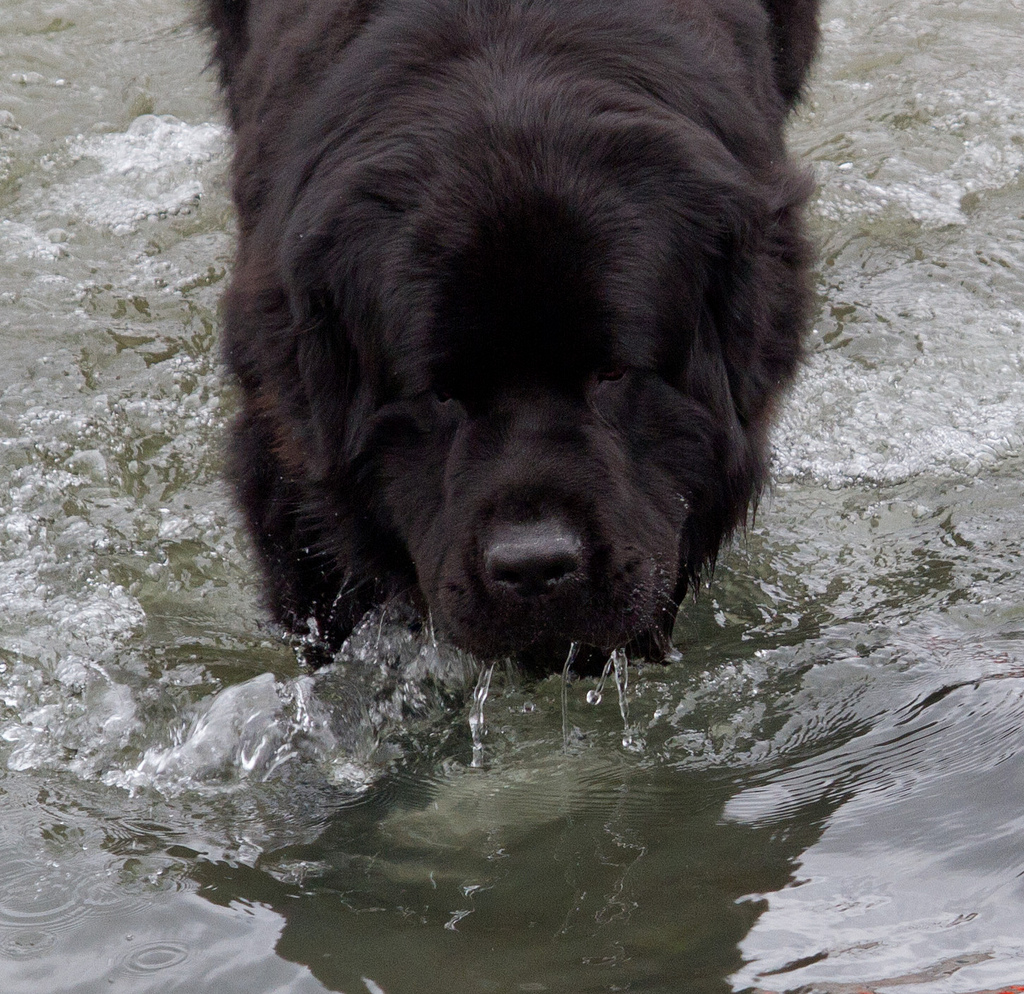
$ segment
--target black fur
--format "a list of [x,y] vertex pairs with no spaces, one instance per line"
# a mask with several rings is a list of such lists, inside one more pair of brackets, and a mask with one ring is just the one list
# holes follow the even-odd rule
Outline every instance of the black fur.
[[233,179],[239,222],[238,258],[225,303],[224,353],[243,395],[230,446],[230,472],[266,577],[269,606],[279,623],[336,647],[365,610],[386,598],[409,597],[449,639],[484,656],[540,651],[575,640],[599,647],[660,642],[684,593],[713,563],[722,542],[744,519],[766,480],[766,436],[778,399],[797,368],[809,306],[808,249],[799,217],[810,184],[787,157],[782,130],[816,47],[816,0],[467,0],[207,0],[206,12],[236,140]]

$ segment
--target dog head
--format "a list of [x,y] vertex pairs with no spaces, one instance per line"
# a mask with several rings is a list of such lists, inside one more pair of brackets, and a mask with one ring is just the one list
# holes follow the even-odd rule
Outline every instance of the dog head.
[[[304,156],[289,164],[275,210],[265,210],[249,243],[281,246],[276,256],[255,253],[247,262],[264,276],[235,280],[242,294],[273,272],[278,290],[271,304],[247,305],[280,328],[266,337],[280,350],[253,379],[265,384],[270,368],[292,372],[267,395],[280,458],[303,483],[304,510],[321,555],[341,573],[382,578],[391,593],[411,590],[441,630],[462,646],[488,656],[573,640],[608,649],[669,630],[679,598],[713,562],[722,541],[743,519],[765,480],[767,431],[775,401],[795,371],[807,306],[806,249],[797,218],[808,185],[789,167],[772,121],[780,108],[741,102],[716,74],[680,95],[680,73],[639,50],[636,85],[622,86],[622,45],[609,43],[609,65],[576,81],[548,57],[463,65],[440,84],[383,79],[366,88],[357,47],[324,99],[324,117],[295,125],[308,130]],[[356,97],[367,91],[392,95],[372,106]],[[325,108],[346,107],[344,121]],[[686,97],[686,114],[670,111]]]

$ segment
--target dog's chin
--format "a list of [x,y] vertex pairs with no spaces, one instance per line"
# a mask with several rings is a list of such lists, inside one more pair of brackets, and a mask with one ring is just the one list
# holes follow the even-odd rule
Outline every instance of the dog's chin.
[[437,633],[453,644],[482,660],[513,659],[522,669],[535,675],[562,672],[571,645],[578,646],[578,657],[571,669],[580,674],[601,668],[613,650],[625,648],[632,655],[661,658],[675,615],[672,591],[661,589],[660,576],[651,559],[642,559],[628,574],[629,583],[604,585],[587,582],[567,582],[555,591],[530,597],[492,589],[477,576],[453,575],[435,590],[421,589]]
[[602,671],[615,651],[623,649],[630,660],[661,661],[669,649],[668,635],[658,628],[648,628],[631,634],[595,639],[591,636],[576,636],[554,632],[539,633],[529,640],[491,639],[484,642],[449,636],[452,642],[482,660],[491,661],[500,659],[509,660],[526,676],[541,679],[567,670],[575,676],[587,677],[598,676]]
[[544,611],[535,606],[518,612],[495,610],[493,605],[477,604],[475,609],[452,616],[432,608],[431,614],[439,634],[454,644],[483,660],[512,659],[524,671],[534,675],[544,675],[562,671],[572,645],[577,646],[577,656],[572,665],[573,673],[582,674],[601,669],[611,652],[622,647],[634,654],[650,657],[663,655],[666,625],[656,623],[652,612],[625,609],[615,612],[614,620],[583,610],[577,604],[573,610]]

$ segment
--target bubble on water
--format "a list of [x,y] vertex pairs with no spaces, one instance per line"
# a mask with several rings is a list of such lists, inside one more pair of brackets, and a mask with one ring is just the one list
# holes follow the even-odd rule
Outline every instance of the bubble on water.
[[116,234],[130,233],[146,220],[181,214],[198,203],[204,192],[203,183],[196,176],[200,167],[221,157],[225,153],[226,141],[224,128],[213,124],[190,125],[171,116],[142,115],[134,120],[125,133],[81,136],[70,142],[68,153],[73,161],[98,166],[98,170],[70,180],[54,189],[49,198],[63,212],[96,226],[109,228]]
[[26,72],[14,72],[10,74],[10,79],[13,83],[24,86],[33,85],[39,85],[46,82],[45,77],[37,71],[28,71]]
[[55,242],[29,225],[4,218],[0,222],[0,244],[4,261],[13,262],[23,259],[46,260],[55,260],[68,254],[68,248],[61,242]]

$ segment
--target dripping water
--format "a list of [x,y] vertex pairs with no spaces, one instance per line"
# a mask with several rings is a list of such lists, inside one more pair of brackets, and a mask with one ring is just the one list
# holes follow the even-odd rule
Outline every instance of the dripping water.
[[618,648],[610,654],[596,686],[586,693],[586,703],[596,706],[602,702],[604,688],[610,674],[614,672],[615,682],[618,694],[619,708],[623,723],[623,734],[622,743],[625,748],[631,751],[639,751],[643,749],[643,742],[630,726],[628,698],[628,659],[624,649]]
[[470,766],[478,768],[483,766],[484,710],[484,705],[488,695],[495,664],[493,662],[481,667],[477,682],[473,692],[473,697],[469,715],[469,723],[471,732],[473,756]]
[[561,707],[563,742],[563,750],[568,752],[569,744],[568,699],[568,686],[572,665],[578,654],[580,646],[578,642],[572,642],[562,671],[561,684]]
[[609,674],[612,669],[615,656],[613,652],[608,659],[606,663],[596,686],[587,692],[586,697],[587,703],[596,706],[602,702],[603,698],[603,690]]
[[625,749],[632,751],[642,751],[644,743],[641,737],[635,734],[629,723],[628,696],[628,660],[624,649],[620,648],[613,651],[605,668],[606,674],[609,665],[613,666],[618,696],[620,713],[623,721],[623,733],[622,744]]

